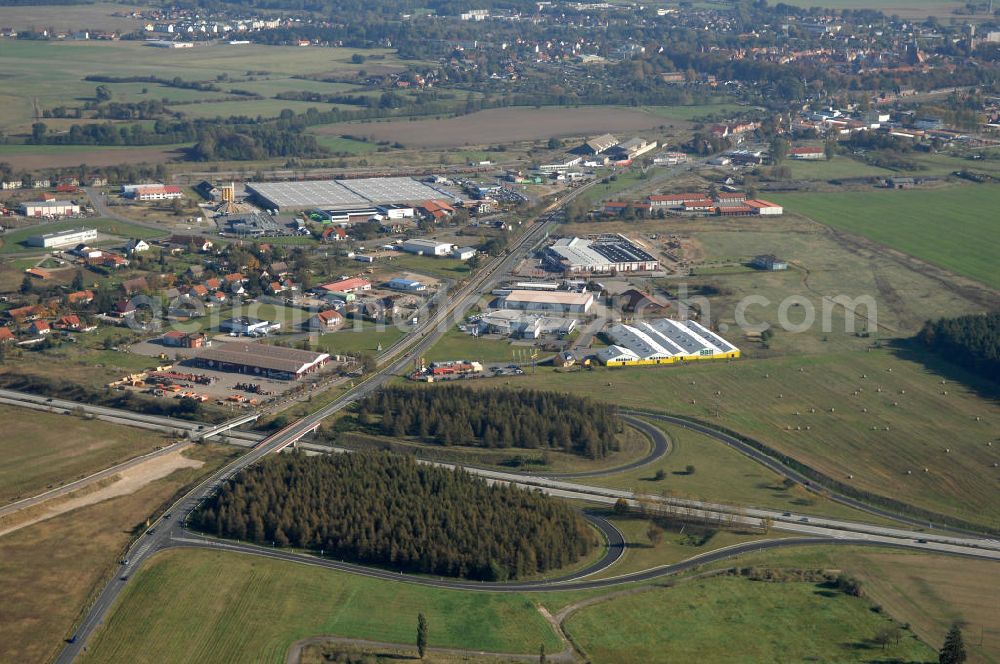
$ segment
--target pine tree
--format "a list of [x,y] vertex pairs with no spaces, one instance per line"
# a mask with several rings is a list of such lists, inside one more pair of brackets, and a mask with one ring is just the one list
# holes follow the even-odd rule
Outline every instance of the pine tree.
[[959,626],[956,622],[951,627],[945,638],[944,643],[939,653],[939,664],[961,664],[965,662],[967,658],[967,653],[964,644],[962,633]]
[[425,656],[428,642],[428,628],[426,619],[423,613],[418,613],[418,619],[417,636],[416,643],[419,655],[422,660]]

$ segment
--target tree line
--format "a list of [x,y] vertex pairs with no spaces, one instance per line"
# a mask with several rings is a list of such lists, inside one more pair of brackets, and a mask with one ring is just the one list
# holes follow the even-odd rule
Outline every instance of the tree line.
[[547,572],[577,561],[594,547],[594,538],[583,519],[570,507],[536,492],[505,485],[491,484],[466,472],[418,463],[409,457],[380,452],[309,457],[298,453],[274,456],[248,468],[224,484],[192,517],[194,527],[216,535],[272,545],[316,550],[328,555],[410,572],[495,581]]
[[615,406],[568,394],[530,390],[473,390],[456,386],[442,386],[432,389],[409,387],[390,387],[370,394],[357,403],[358,422],[385,435],[398,437],[413,436],[425,441],[445,445],[465,445],[492,448],[556,449],[595,459],[603,458],[619,448],[618,435],[624,428]]
[[936,353],[986,379],[996,381],[1000,375],[1000,311],[980,315],[968,315],[955,318],[941,318],[935,321],[927,321],[917,336],[918,341]]

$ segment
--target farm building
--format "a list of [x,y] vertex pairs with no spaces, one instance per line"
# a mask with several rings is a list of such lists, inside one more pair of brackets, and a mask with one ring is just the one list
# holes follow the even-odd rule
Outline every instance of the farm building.
[[789,150],[788,154],[791,159],[802,160],[821,160],[825,159],[825,152],[823,147],[817,147],[803,146],[801,147],[794,147]]
[[29,217],[54,217],[76,215],[80,213],[80,207],[71,201],[46,200],[48,201],[35,201],[22,203],[19,209],[22,215]]
[[769,271],[780,271],[788,269],[788,263],[785,261],[779,260],[776,256],[768,254],[769,255],[757,255],[751,262],[751,266],[757,269]]
[[512,290],[509,295],[502,298],[502,306],[506,309],[541,311],[552,311],[568,313],[586,313],[594,303],[594,296],[591,292],[578,293],[563,291],[536,291]]
[[657,141],[651,141],[638,137],[634,137],[619,144],[607,150],[608,154],[616,159],[630,160],[654,150],[658,145]]
[[608,366],[671,364],[675,362],[706,359],[737,358],[741,355],[739,349],[695,321],[687,320],[679,321],[664,318],[645,322],[638,322],[632,325],[618,324],[611,327],[605,333],[614,344],[597,352],[598,360]]
[[418,238],[405,240],[400,247],[405,252],[419,255],[436,256],[447,256],[451,254],[453,248],[453,244],[428,239]]
[[779,205],[765,200],[757,199],[750,199],[744,203],[753,209],[753,214],[763,216],[775,216],[783,214],[783,208]]
[[365,208],[382,204],[424,201],[441,197],[452,198],[452,194],[411,178],[401,177],[365,178],[349,180],[328,180],[285,182],[247,183],[246,192],[262,207],[273,210]]
[[30,246],[47,248],[54,247],[61,247],[80,244],[97,239],[98,234],[96,229],[79,228],[44,234],[29,236],[26,243]]
[[707,194],[698,192],[689,193],[667,194],[649,196],[647,200],[653,208],[679,208],[689,201],[697,201],[707,199]]
[[307,374],[317,371],[330,360],[329,354],[255,343],[232,342],[219,344],[198,354],[192,361],[196,365],[216,370],[236,372],[284,380],[295,380]]
[[659,269],[659,262],[649,253],[635,245],[630,239],[620,234],[598,236],[593,238],[565,238],[558,240],[545,250],[545,262],[549,268],[567,273],[599,273],[653,271]]

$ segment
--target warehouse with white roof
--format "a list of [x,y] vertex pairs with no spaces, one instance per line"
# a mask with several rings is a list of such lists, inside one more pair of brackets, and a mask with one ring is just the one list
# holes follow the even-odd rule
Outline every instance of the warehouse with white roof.
[[597,352],[598,361],[608,366],[620,366],[670,364],[682,361],[709,359],[734,359],[740,356],[739,349],[709,329],[692,320],[677,321],[664,318],[630,324],[617,324],[608,329],[605,334],[614,343]]

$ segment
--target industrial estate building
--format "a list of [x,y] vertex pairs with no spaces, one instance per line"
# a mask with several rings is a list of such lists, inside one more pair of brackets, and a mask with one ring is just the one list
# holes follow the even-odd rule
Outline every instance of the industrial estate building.
[[577,273],[592,274],[630,272],[653,271],[659,270],[659,261],[622,234],[611,234],[588,238],[565,238],[558,240],[546,250],[544,259],[548,268],[568,273]]
[[295,380],[307,374],[317,371],[330,360],[329,354],[257,343],[231,342],[217,344],[199,354],[192,360],[194,364],[211,369],[249,374],[283,380]]
[[364,209],[381,204],[415,202],[445,197],[452,198],[451,193],[413,179],[404,177],[388,177],[384,178],[366,178],[346,180],[326,180],[291,182],[248,183],[245,188],[251,198],[262,207],[273,210],[320,209]]
[[166,185],[158,183],[153,184],[123,185],[121,189],[122,196],[140,201],[170,200],[183,198],[184,194],[181,188],[175,185]]
[[569,313],[586,313],[594,303],[594,297],[592,292],[548,291],[514,290],[500,300],[503,308],[508,309],[539,311],[551,311]]
[[400,250],[418,255],[437,256],[447,256],[451,254],[453,247],[451,243],[441,242],[434,240],[419,238],[405,240],[400,246]]
[[71,201],[67,201],[49,200],[50,201],[35,201],[22,203],[20,206],[20,211],[22,215],[30,217],[54,217],[76,215],[80,214],[80,207]]
[[725,358],[731,359],[740,357],[740,350],[715,333],[695,321],[687,320],[678,321],[663,318],[631,324],[616,324],[604,332],[614,345],[600,349],[597,354],[598,360],[608,366],[624,366],[670,364],[682,361]]
[[30,236],[26,240],[28,246],[47,248],[56,247],[62,247],[81,244],[96,240],[98,236],[97,229],[79,228],[50,233]]
[[510,310],[499,310],[483,314],[477,321],[479,326],[478,330],[480,334],[497,334],[516,338],[537,339],[545,334],[569,334],[576,328],[578,321],[574,318],[552,317]]

